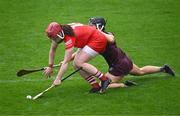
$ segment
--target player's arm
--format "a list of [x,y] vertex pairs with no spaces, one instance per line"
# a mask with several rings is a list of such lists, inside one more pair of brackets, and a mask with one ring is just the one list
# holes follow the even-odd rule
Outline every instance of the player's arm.
[[[74,60],[75,56],[77,53],[78,52],[74,52],[71,57],[70,61]],[[62,61],[59,63],[62,64],[64,62]]]
[[114,37],[114,35],[113,34],[109,34],[105,33],[102,31],[100,31],[106,38],[109,43],[114,43],[115,42]]
[[71,60],[73,52],[73,46],[72,48],[66,49],[64,59],[58,73],[56,78],[53,83],[54,85],[58,85],[61,84],[61,79],[63,75],[66,71],[68,67],[68,64]]
[[52,41],[51,46],[49,52],[49,62],[48,66],[44,72],[44,74],[46,77],[50,77],[50,76],[53,72],[53,68],[52,68],[54,63],[55,53],[58,46],[58,44]]
[[52,65],[52,67],[54,63],[55,53],[58,46],[58,44],[56,42],[52,41],[51,46],[49,52],[49,65]]

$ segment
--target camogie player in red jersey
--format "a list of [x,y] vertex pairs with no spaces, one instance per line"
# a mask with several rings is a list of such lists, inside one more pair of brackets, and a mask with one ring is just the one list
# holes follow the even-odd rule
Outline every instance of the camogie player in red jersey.
[[[64,59],[57,75],[56,78],[53,83],[55,85],[60,85],[61,83],[61,78],[67,69],[68,65],[68,64],[72,59],[73,53],[73,49],[74,47],[79,48],[79,49],[74,58],[73,64],[76,69],[82,67],[82,70],[80,70],[80,75],[90,82],[91,86],[92,84],[92,89],[89,91],[91,92],[102,90],[99,92],[104,93],[106,89],[110,83],[111,80],[108,78],[95,67],[92,65],[88,63],[91,59],[100,53],[104,52],[107,42],[111,42],[115,39],[113,39],[114,35],[109,35],[98,30],[95,27],[81,24],[79,23],[74,23],[66,25],[62,25],[56,22],[51,22],[48,26],[46,30],[47,36],[52,40],[51,47],[49,53],[49,63],[48,67],[44,72],[46,76],[50,76],[50,75],[53,71],[52,67],[54,63],[55,52],[57,47],[59,43],[64,42],[65,46],[65,54]],[[100,79],[101,83],[101,86],[95,81],[94,76]]]
[[[167,65],[161,66],[163,67],[155,66],[145,66],[141,68],[140,68],[135,64],[132,61],[121,48],[117,47],[115,40],[114,42],[108,43],[107,43],[105,51],[102,53],[101,54],[104,58],[109,66],[109,71],[104,75],[112,80],[111,84],[109,84],[109,88],[125,87],[130,86],[136,84],[130,81],[126,81],[125,83],[121,83],[119,82],[125,75],[130,74],[138,76],[140,76],[148,74],[163,72],[167,73],[173,76],[175,76],[175,75],[172,69]],[[93,17],[95,18],[90,18],[89,23],[89,25],[95,26],[97,29],[102,31],[110,35],[112,35],[112,33],[108,32],[105,31],[105,27],[106,23],[105,19],[101,17]]]

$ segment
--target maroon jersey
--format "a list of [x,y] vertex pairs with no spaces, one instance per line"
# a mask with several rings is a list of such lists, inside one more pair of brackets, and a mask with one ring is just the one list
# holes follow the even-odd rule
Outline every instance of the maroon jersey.
[[123,50],[117,47],[116,42],[112,43],[108,43],[106,47],[106,50],[101,54],[104,58],[108,64],[109,66],[109,73],[110,73],[116,76],[123,76],[128,74],[132,68],[133,64],[131,60],[128,57],[123,51]]

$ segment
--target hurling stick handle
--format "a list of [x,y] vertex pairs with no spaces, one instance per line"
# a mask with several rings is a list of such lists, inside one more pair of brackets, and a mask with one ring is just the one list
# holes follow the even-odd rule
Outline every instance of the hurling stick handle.
[[53,68],[58,67],[59,67],[63,64],[61,63],[59,64],[53,65]]
[[62,82],[68,78],[72,75],[81,70],[82,70],[82,67],[79,68],[67,76],[61,80]]
[[[61,63],[59,64],[53,65],[53,68],[58,67],[59,67],[63,64]],[[44,67],[39,70],[44,70],[48,67]]]
[[43,93],[47,92],[48,91],[54,87],[56,86],[52,84],[50,87],[43,91]]

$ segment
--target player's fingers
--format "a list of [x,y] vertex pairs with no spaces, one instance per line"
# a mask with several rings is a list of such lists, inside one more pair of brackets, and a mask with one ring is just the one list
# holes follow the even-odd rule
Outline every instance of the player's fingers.
[[45,71],[44,76],[47,80],[50,76],[50,74],[46,72]]
[[45,75],[46,79],[50,78],[52,76],[49,74],[47,74]]
[[46,76],[47,74],[46,70],[41,73]]

